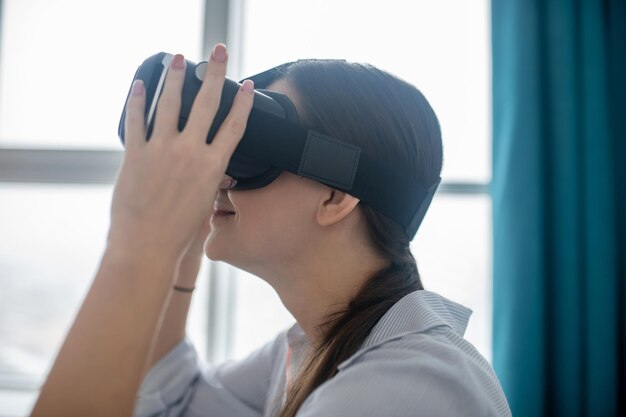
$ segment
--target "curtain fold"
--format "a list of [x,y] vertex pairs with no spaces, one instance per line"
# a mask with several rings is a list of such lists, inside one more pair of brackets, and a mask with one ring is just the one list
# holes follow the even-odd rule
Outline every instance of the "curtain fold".
[[625,415],[626,381],[626,309],[626,169],[626,3],[622,0],[590,1],[492,0],[493,102],[493,176],[492,185],[494,232],[493,297],[493,362],[515,416],[602,416]]

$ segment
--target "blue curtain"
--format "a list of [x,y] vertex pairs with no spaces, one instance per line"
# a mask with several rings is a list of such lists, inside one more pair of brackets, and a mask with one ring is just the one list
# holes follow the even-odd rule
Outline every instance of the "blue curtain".
[[493,177],[492,186],[494,231],[493,298],[494,332],[493,363],[515,416],[625,416],[626,382],[626,241],[626,0],[492,0],[493,94]]

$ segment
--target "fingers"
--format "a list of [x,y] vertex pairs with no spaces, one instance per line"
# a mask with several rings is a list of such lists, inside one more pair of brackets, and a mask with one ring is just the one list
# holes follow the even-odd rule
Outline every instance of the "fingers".
[[218,109],[226,72],[227,56],[227,51],[225,45],[218,43],[214,48],[207,66],[203,82],[194,101],[189,118],[186,125],[186,129],[190,129],[194,132],[205,133],[198,135],[200,140],[205,143],[208,132]]
[[170,67],[168,70],[162,93],[159,99],[157,109],[155,120],[153,135],[169,137],[174,134],[178,133],[178,125],[181,103],[181,93],[184,80],[185,70],[185,61],[182,55],[178,54],[173,57],[170,63]]
[[127,100],[125,118],[125,149],[136,148],[146,144],[145,123],[144,115],[145,107],[145,88],[142,80],[135,80],[131,88],[131,92]]
[[219,154],[224,156],[229,160],[241,139],[245,131],[247,125],[247,121],[253,104],[253,97],[254,85],[251,80],[245,80],[234,99],[233,104],[227,116],[210,145],[213,151],[217,150]]
[[[207,66],[203,82],[194,101],[185,129],[185,133],[190,136],[195,136],[204,146],[207,134],[218,110],[225,78],[228,57],[225,45],[217,44],[214,48]],[[185,61],[182,55],[178,54],[172,59],[166,78],[162,93],[159,99],[155,121],[153,137],[169,137],[178,134],[178,123],[181,105],[181,94],[185,73]],[[230,112],[220,127],[210,147],[222,157],[229,159],[241,139],[246,128],[248,117],[252,108],[254,86],[252,80],[246,80],[240,88],[233,102]],[[145,97],[142,96],[141,121],[143,122],[143,110],[145,106]],[[145,123],[142,127],[143,137],[145,143]]]

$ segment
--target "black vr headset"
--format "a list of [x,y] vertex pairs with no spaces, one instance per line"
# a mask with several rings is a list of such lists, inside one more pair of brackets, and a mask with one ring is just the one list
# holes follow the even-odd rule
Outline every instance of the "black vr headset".
[[[278,66],[248,78],[255,82],[254,99],[246,130],[230,160],[226,173],[238,181],[232,190],[256,189],[268,185],[284,170],[319,182],[352,195],[365,204],[399,223],[410,240],[414,237],[439,184],[440,179],[433,184],[425,184],[395,169],[372,155],[365,154],[359,147],[308,129],[298,124],[298,114],[292,102],[283,94],[262,89],[280,77],[293,62]],[[143,79],[146,92],[145,116],[148,141],[152,130],[158,101],[153,98],[160,97],[169,65],[174,55],[161,52],[146,59],[137,70],[133,79]],[[185,74],[178,128],[183,129],[189,116],[192,104],[204,78],[207,62],[194,63],[186,60]],[[205,142],[210,143],[230,109],[240,84],[226,77],[218,110]],[[118,133],[124,146],[125,107],[119,122]]]

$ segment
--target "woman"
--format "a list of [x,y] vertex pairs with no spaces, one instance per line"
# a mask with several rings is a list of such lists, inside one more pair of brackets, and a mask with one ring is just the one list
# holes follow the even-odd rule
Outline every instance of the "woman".
[[[183,133],[176,130],[184,62],[179,55],[173,61],[160,102],[152,138],[146,146],[143,119],[144,94],[141,86],[135,86],[127,104],[127,142],[124,162],[114,192],[109,243],[96,278],[53,367],[33,415],[129,415],[134,407],[135,416],[392,416],[511,415],[491,365],[462,337],[470,312],[464,307],[423,289],[409,243],[411,239],[398,224],[344,192],[286,171],[264,188],[241,191],[232,190],[233,180],[224,174],[231,155],[243,133],[251,104],[251,83],[246,80],[215,140],[208,147],[203,142],[218,105],[227,58],[224,45],[215,46],[203,84]],[[291,66],[264,88],[287,95],[296,107],[301,125],[361,147],[362,151],[430,184],[438,180],[443,160],[438,120],[425,98],[414,87],[374,67],[337,61],[303,61]],[[258,276],[271,284],[298,323],[247,358],[210,369],[199,368],[196,353],[184,335],[187,313],[203,250],[211,260],[222,260]],[[214,215],[206,216],[213,205]]]

